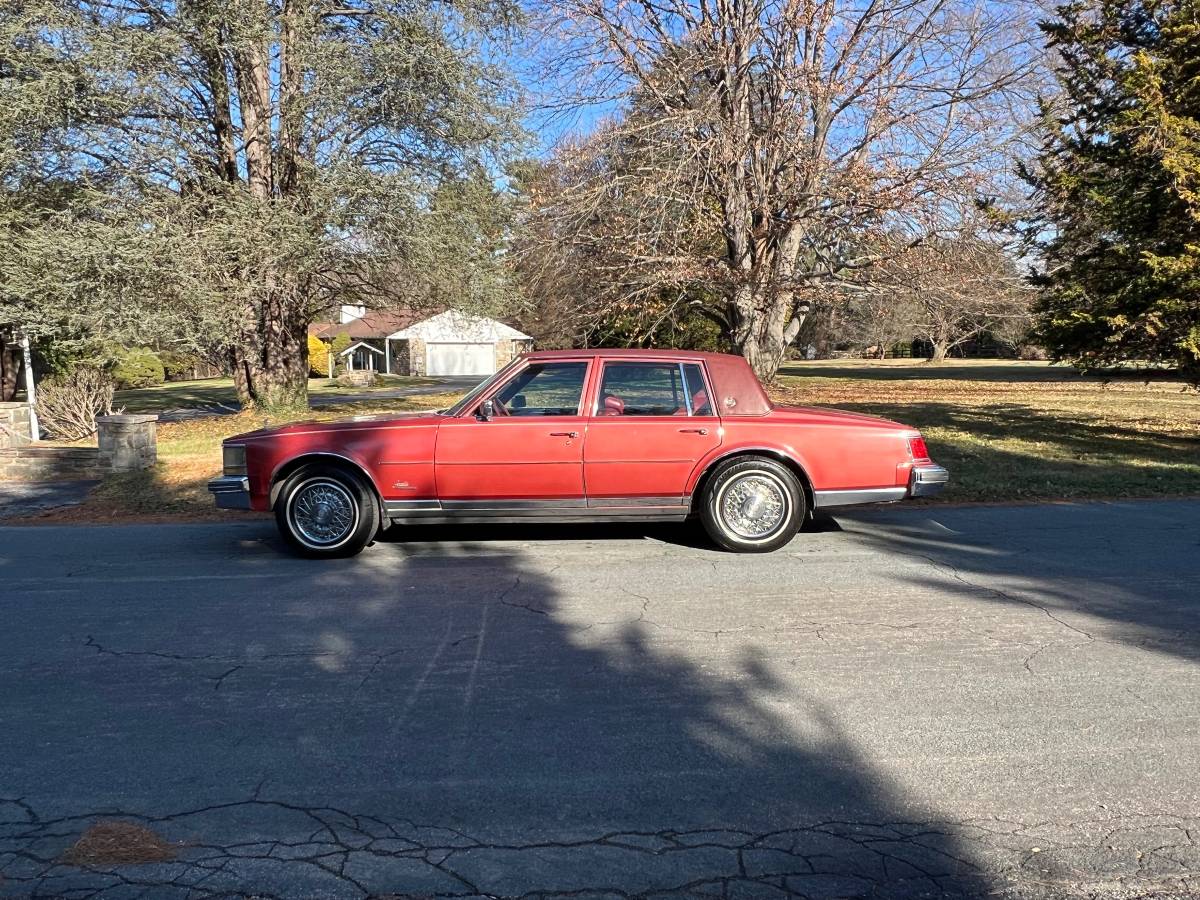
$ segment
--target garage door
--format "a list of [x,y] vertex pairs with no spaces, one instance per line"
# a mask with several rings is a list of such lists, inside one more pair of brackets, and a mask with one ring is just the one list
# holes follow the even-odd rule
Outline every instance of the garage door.
[[428,343],[427,348],[427,374],[449,376],[479,376],[492,374],[495,370],[495,352],[493,343]]

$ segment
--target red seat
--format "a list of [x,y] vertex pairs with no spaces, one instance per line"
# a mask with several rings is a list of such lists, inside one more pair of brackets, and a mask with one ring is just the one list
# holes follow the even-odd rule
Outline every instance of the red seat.
[[624,401],[617,397],[612,395],[605,395],[603,399],[600,407],[597,411],[597,416],[620,416],[624,414],[625,406]]

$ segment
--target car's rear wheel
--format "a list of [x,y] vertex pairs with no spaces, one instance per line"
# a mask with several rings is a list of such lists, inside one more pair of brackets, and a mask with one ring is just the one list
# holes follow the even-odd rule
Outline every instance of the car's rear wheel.
[[289,477],[280,492],[275,507],[276,520],[282,536],[293,549],[302,555],[315,558],[331,558],[352,556],[360,552],[375,537],[380,525],[379,507],[371,487],[359,476],[338,466],[316,464],[304,467]]
[[769,458],[757,456],[744,456],[725,462],[708,480],[704,491],[701,518],[710,537],[723,548],[737,552],[769,552],[786,544],[794,537],[806,514],[805,494],[796,477],[787,467]]

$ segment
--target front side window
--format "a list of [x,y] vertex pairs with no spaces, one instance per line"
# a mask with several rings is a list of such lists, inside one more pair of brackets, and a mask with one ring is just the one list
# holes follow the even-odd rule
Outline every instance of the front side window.
[[697,399],[703,402],[705,410],[696,414],[711,415],[699,366],[691,364],[666,363],[614,362],[605,365],[596,412],[596,416],[686,416],[695,405],[692,401]]
[[587,362],[532,363],[509,380],[492,398],[496,416],[577,416],[587,370]]

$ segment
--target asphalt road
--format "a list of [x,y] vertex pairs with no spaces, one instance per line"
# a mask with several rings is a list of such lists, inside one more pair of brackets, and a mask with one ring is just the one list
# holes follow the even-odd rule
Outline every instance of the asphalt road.
[[[269,524],[0,529],[0,895],[203,896],[361,897],[368,894],[609,897],[1132,896],[1160,888],[1180,897],[1200,891],[1200,501],[863,511],[840,516],[769,557],[715,553],[693,532],[674,529],[424,530],[334,564],[285,556]],[[139,823],[175,846],[176,860],[142,865],[67,866],[61,856],[91,824],[111,820]]]

